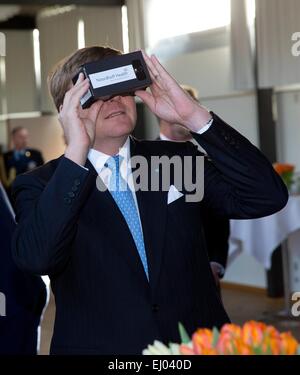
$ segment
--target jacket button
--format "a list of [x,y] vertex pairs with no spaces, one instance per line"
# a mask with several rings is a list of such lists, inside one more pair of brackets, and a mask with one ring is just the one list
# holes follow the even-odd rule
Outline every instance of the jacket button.
[[71,189],[74,193],[75,192],[78,190],[78,187],[74,185],[74,187],[73,185]]
[[64,201],[66,204],[70,204],[71,203],[71,199],[67,197],[66,198],[65,196]]
[[72,191],[67,193],[69,194],[67,195],[71,198],[74,198],[75,196],[74,192]]
[[81,182],[80,179],[75,179],[74,181],[74,185],[77,186],[79,186]]
[[154,312],[158,312],[159,311],[159,307],[158,304],[153,304],[152,307],[152,311]]

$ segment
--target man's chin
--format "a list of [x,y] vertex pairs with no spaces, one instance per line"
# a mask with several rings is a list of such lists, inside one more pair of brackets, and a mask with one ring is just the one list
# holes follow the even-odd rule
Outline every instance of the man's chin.
[[115,138],[129,136],[133,131],[135,126],[123,124],[116,124],[115,127],[111,128],[110,127],[110,132],[109,132],[111,137]]
[[98,128],[101,133],[107,137],[111,137],[113,138],[126,136],[130,135],[133,131],[135,126],[131,123],[133,122],[127,118],[125,118],[121,116],[115,116],[117,117],[106,120],[105,127],[103,123],[99,128]]

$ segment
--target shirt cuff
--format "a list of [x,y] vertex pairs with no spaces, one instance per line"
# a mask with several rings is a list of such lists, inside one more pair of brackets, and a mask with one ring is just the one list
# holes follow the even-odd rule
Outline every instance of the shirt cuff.
[[213,122],[213,118],[211,118],[208,123],[197,132],[197,134],[202,134],[208,130],[211,126]]
[[210,262],[210,263],[214,268],[215,270],[216,268],[219,278],[222,278],[223,277],[225,273],[225,269],[220,263],[213,261]]

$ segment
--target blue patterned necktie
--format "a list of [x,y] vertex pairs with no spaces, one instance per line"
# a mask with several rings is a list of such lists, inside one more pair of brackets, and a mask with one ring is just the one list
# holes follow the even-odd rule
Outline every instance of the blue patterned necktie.
[[148,267],[147,261],[142,230],[136,205],[134,199],[133,195],[127,183],[120,174],[120,159],[122,163],[122,157],[118,155],[109,158],[105,164],[106,167],[110,169],[112,173],[109,184],[109,190],[112,196],[126,221],[126,222],[134,240],[137,249],[146,274],[148,280],[149,280]]

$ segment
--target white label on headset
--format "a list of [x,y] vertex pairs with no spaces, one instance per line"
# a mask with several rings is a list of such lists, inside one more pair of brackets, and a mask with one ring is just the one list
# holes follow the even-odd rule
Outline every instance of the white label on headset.
[[81,97],[80,101],[81,105],[85,105],[84,104],[92,95],[91,90],[88,90],[85,95]]
[[106,86],[126,81],[136,79],[136,75],[135,73],[132,65],[128,65],[108,70],[91,74],[89,76],[92,86],[95,89]]

